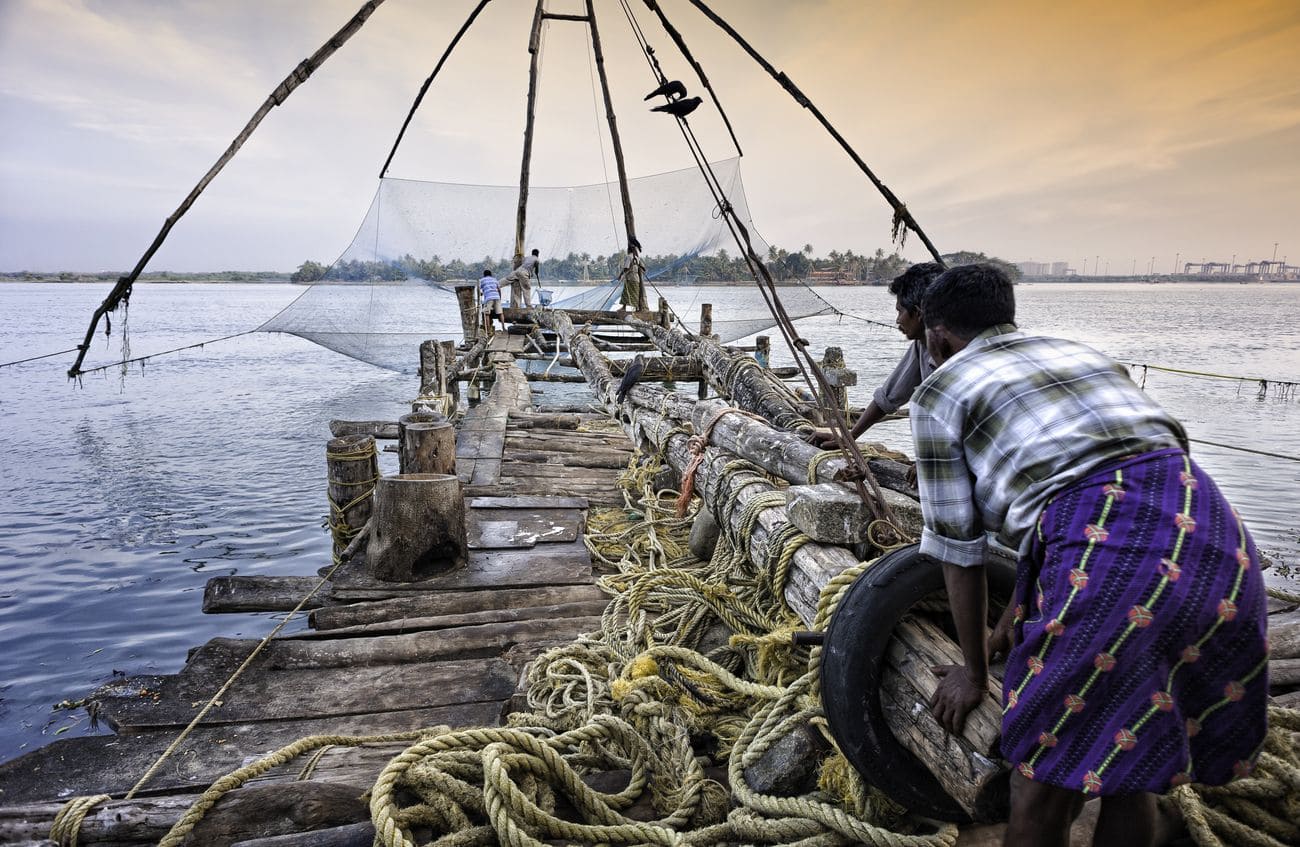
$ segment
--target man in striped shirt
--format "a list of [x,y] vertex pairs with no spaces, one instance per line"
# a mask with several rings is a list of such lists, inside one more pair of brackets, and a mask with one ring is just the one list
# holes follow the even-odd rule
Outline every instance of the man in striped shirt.
[[[1147,845],[1154,834],[1154,795],[1191,780],[1217,786],[1250,771],[1266,731],[1267,657],[1264,591],[1253,541],[1210,477],[1189,459],[1184,428],[1136,386],[1118,363],[1080,343],[1027,335],[1016,328],[1014,294],[1008,278],[992,265],[969,265],[948,270],[933,283],[923,302],[927,347],[937,366],[912,397],[911,416],[924,521],[920,551],[942,563],[964,665],[934,669],[942,679],[930,706],[942,725],[958,733],[986,687],[990,652],[1006,652],[1002,752],[1014,768],[1007,844],[1066,845],[1070,821],[1087,795],[1104,797],[1094,845]],[[983,564],[989,539],[1019,552],[1016,592],[992,638],[986,638],[987,590]]]

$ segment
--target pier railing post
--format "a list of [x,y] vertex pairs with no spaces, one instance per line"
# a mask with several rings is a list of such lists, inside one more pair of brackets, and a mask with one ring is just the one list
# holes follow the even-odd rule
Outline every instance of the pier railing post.
[[329,524],[333,540],[333,555],[336,560],[348,546],[350,542],[362,529],[371,516],[374,486],[379,476],[375,439],[369,435],[350,435],[332,439],[326,444],[328,495],[330,506]]

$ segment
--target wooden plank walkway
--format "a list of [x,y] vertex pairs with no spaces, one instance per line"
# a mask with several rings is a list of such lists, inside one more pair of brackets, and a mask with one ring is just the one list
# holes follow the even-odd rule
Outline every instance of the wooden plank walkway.
[[[485,401],[466,412],[457,436],[457,471],[463,483],[470,553],[466,568],[418,583],[378,583],[353,562],[339,570],[308,605],[311,629],[271,640],[149,784],[141,796],[200,791],[218,777],[254,758],[310,734],[380,734],[445,724],[456,726],[499,725],[517,699],[526,663],[541,652],[598,627],[607,597],[594,585],[590,556],[581,539],[590,505],[622,505],[616,479],[633,451],[623,434],[536,427],[528,382],[507,351],[522,348],[524,336],[496,335],[489,355],[496,381]],[[219,637],[195,649],[179,673],[114,680],[93,694],[98,720],[116,734],[63,740],[0,766],[0,805],[34,803],[87,794],[125,794],[255,648],[260,639]],[[236,576],[211,579],[204,596],[204,611],[286,611],[320,582],[320,576]],[[357,752],[341,748],[327,752],[318,767],[323,774],[345,759],[355,777]],[[370,761],[371,780],[396,749]],[[290,780],[300,762],[271,773]]]

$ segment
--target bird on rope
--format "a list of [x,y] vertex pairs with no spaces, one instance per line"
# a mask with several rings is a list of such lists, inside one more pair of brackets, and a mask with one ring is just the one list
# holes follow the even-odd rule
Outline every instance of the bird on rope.
[[683,118],[690,114],[703,102],[699,96],[682,99],[670,101],[660,106],[654,107],[651,111],[660,112],[665,112],[679,118]]
[[687,93],[687,89],[681,81],[677,80],[673,80],[664,83],[643,98],[646,102],[654,97],[662,95],[667,97],[671,101],[685,97]]

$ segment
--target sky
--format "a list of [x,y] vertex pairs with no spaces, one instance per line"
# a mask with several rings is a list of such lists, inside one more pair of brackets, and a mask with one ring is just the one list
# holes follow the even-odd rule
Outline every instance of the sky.
[[[941,251],[976,250],[1015,261],[1064,261],[1084,272],[1172,271],[1176,260],[1300,259],[1300,8],[1295,0],[1154,0],[1150,2],[1024,2],[1020,0],[711,0],[711,6],[802,89],[909,209]],[[132,267],[173,211],[276,85],[356,12],[358,0],[0,0],[0,271],[121,270]],[[332,261],[347,246],[369,206],[384,159],[419,87],[477,0],[387,0],[354,37],[267,119],[172,232],[148,270],[292,270],[305,260]],[[745,186],[756,227],[768,241],[790,249],[890,251],[890,209],[822,127],[687,0],[660,0],[709,76],[741,140]],[[389,170],[392,176],[476,184],[518,184],[533,0],[492,0],[433,84]],[[591,185],[613,174],[581,24],[557,21],[547,27],[531,178],[534,185]],[[687,167],[692,162],[669,118],[649,113],[641,99],[654,85],[618,0],[594,0],[628,169],[632,177]],[[643,2],[630,4],[670,76],[701,87]],[[711,159],[735,155],[721,119],[706,105],[690,119]],[[577,12],[578,0],[547,0],[552,12]],[[912,237],[902,253],[920,261],[925,249]]]

